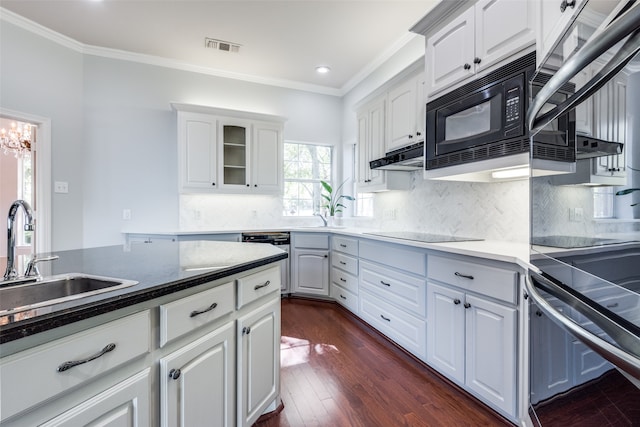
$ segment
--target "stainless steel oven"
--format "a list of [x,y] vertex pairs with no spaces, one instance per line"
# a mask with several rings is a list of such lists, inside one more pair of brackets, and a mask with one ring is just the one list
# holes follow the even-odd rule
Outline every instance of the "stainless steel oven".
[[[596,219],[594,207],[601,191],[594,191],[592,187],[556,185],[554,177],[531,177],[531,268],[526,281],[526,294],[530,302],[530,387],[533,419],[543,425],[599,425],[608,422],[618,425],[640,425],[640,412],[636,409],[640,396],[640,228],[636,225],[640,210],[626,221],[620,219],[604,222]],[[622,203],[622,197],[613,196],[617,191],[640,186],[640,141],[630,123],[640,112],[632,110],[640,93],[640,1],[587,0],[579,3],[571,23],[537,70],[538,75],[551,76],[537,92],[527,113],[527,124],[534,138],[559,116],[577,108],[592,112],[589,117],[595,130],[622,129],[618,134],[625,151],[619,158],[627,170],[626,185],[612,188],[607,194]],[[567,83],[575,84],[575,91],[566,98],[557,91]],[[555,106],[548,109],[549,101],[556,99]],[[604,105],[616,105],[608,110]]]
[[[265,243],[275,245],[280,249],[290,254],[290,232],[274,231],[268,231],[266,232],[246,232],[242,233],[242,242],[255,243]],[[281,294],[290,293],[290,260],[289,257],[286,259],[281,261]]]
[[[539,73],[537,81],[530,85],[535,72],[536,55],[532,52],[480,78],[428,103],[426,109],[426,154],[425,169],[429,170],[443,167],[529,152],[529,133],[525,118],[530,99],[545,83],[543,75]],[[575,162],[575,112],[569,111],[554,119],[536,138],[534,145],[534,157],[548,160],[568,162]],[[551,109],[566,99],[573,89],[573,85],[567,84],[552,98],[547,101],[546,108]]]

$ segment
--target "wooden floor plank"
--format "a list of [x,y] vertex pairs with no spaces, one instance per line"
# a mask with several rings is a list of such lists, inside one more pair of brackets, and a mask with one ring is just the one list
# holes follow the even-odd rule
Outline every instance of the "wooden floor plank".
[[282,300],[282,352],[281,395],[284,405],[283,411],[278,415],[257,423],[256,427],[304,427],[308,426],[355,427],[436,426],[507,426],[512,425],[477,401],[449,384],[428,368],[399,349],[340,307],[332,303],[291,298]]

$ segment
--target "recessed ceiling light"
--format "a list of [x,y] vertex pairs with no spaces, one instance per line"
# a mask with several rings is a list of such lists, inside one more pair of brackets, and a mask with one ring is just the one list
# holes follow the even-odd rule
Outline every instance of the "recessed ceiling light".
[[330,67],[323,65],[321,66],[317,66],[316,68],[316,72],[320,74],[326,74],[330,72]]

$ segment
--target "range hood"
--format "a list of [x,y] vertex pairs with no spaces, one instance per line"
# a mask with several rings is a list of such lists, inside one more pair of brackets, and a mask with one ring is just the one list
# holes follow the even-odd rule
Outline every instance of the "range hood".
[[370,168],[375,169],[401,171],[409,171],[420,170],[424,168],[424,142],[420,142],[403,148],[386,153],[385,157],[371,161],[370,162]]
[[577,134],[576,139],[576,158],[579,160],[593,158],[610,155],[617,155],[622,153],[623,145],[622,143],[608,141],[584,135]]

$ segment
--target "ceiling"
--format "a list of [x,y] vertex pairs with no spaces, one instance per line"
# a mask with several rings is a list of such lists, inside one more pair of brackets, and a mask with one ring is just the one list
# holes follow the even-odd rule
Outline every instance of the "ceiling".
[[[440,0],[352,0],[220,1],[158,0],[0,0],[1,7],[80,43],[84,51],[143,60],[152,60],[182,66],[212,74],[295,87],[314,88],[343,93],[352,87],[379,63],[416,35],[407,31]],[[239,52],[235,53],[205,47],[206,37],[239,45]],[[316,73],[315,67],[326,64],[332,71],[323,75]]]

